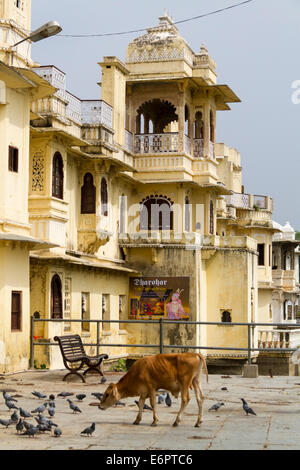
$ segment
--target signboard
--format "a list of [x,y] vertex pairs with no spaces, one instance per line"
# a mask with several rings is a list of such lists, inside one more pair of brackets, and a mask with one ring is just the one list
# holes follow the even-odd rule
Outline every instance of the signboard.
[[129,295],[130,302],[129,309],[129,319],[158,319],[163,318],[172,320],[187,320],[190,318],[189,297],[189,277],[137,277],[130,278]]

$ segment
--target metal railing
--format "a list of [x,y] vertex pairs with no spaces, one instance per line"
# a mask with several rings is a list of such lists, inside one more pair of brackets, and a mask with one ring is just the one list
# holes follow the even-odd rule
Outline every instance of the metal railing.
[[[285,348],[271,347],[252,347],[252,337],[251,330],[257,327],[283,327],[283,323],[244,323],[238,322],[234,323],[216,322],[202,322],[186,320],[167,320],[162,318],[158,320],[105,320],[69,319],[45,319],[31,317],[30,342],[30,368],[34,368],[34,347],[43,345],[50,346],[58,346],[57,342],[46,342],[41,341],[37,342],[34,341],[34,326],[36,322],[67,323],[82,323],[89,324],[96,323],[96,343],[84,343],[84,346],[96,346],[97,356],[102,348],[112,347],[145,348],[157,348],[161,354],[167,349],[213,350],[230,351],[238,351],[247,352],[247,356],[248,364],[251,364],[251,353],[259,351],[270,352],[291,352],[296,351],[296,348],[284,347]],[[247,347],[230,347],[191,345],[175,345],[165,344],[164,339],[164,327],[170,324],[186,325],[195,326],[219,326],[226,327],[242,326],[247,327]],[[132,324],[137,324],[144,325],[151,324],[159,326],[159,344],[119,344],[115,343],[111,344],[101,342],[100,331],[100,325],[105,323]],[[295,331],[295,323],[284,323],[284,329],[291,328]],[[277,332],[276,330],[269,330]]]

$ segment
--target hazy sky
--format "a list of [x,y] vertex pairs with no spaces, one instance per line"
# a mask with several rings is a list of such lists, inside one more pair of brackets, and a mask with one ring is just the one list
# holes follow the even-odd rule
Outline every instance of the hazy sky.
[[[238,149],[242,154],[243,180],[246,193],[269,195],[274,198],[274,219],[280,223],[290,222],[294,228],[300,229],[299,189],[300,171],[299,159],[300,155],[300,104],[292,103],[292,83],[299,80],[298,86],[300,91],[300,0],[256,0],[251,3],[216,15],[178,25],[179,30],[195,52],[199,52],[202,42],[206,44],[210,54],[217,63],[218,83],[227,83],[241,99],[242,103],[232,105],[232,111],[219,111],[217,118],[217,140]],[[57,20],[63,28],[62,34],[84,34],[117,32],[157,26],[159,18],[167,8],[175,22],[238,3],[242,0],[152,0],[147,2],[139,0],[32,0],[32,30],[52,19]],[[67,73],[67,89],[82,99],[100,99],[101,90],[97,84],[100,80],[100,68],[97,63],[105,56],[116,56],[124,61],[127,44],[142,33],[107,37],[78,39],[61,37],[54,37],[32,45],[32,58],[44,65],[53,64]],[[300,92],[296,96],[300,102]]]

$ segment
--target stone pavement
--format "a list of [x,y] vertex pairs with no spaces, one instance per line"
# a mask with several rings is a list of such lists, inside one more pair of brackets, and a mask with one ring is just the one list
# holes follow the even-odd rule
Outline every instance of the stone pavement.
[[[144,411],[142,423],[138,426],[132,425],[137,413],[137,407],[134,403],[135,398],[125,398],[126,407],[117,407],[102,411],[96,406],[97,400],[90,393],[95,392],[103,392],[107,386],[99,384],[99,375],[87,375],[87,383],[83,384],[76,378],[66,384],[61,381],[66,371],[42,371],[41,370],[0,376],[0,418],[7,419],[11,414],[5,405],[1,391],[5,389],[18,399],[18,404],[29,412],[45,401],[34,397],[31,393],[35,389],[48,395],[52,393],[56,395],[62,391],[69,391],[75,394],[84,393],[88,395],[82,403],[77,403],[75,396],[70,398],[82,409],[82,414],[73,414],[64,398],[56,398],[56,414],[53,421],[59,425],[64,434],[58,439],[48,433],[33,437],[17,435],[14,425],[7,428],[0,426],[0,450],[113,450],[207,450],[291,450],[300,449],[300,377],[260,377],[256,379],[247,379],[240,376],[231,376],[209,375],[209,382],[202,376],[203,389],[206,397],[204,404],[204,419],[200,428],[195,428],[197,408],[193,390],[191,394],[192,398],[183,416],[181,424],[176,428],[172,427],[179,405],[179,400],[174,399],[171,409],[163,405],[158,405],[159,422],[157,427],[151,427],[152,417],[151,411]],[[245,398],[258,416],[246,416],[243,411],[240,398]],[[96,425],[96,431],[92,437],[80,436],[80,432],[94,421]],[[107,372],[108,383],[118,381],[122,373]],[[217,412],[207,410],[218,401],[222,401],[226,404]],[[31,418],[29,422],[36,423]],[[228,390],[221,390],[224,386]]]

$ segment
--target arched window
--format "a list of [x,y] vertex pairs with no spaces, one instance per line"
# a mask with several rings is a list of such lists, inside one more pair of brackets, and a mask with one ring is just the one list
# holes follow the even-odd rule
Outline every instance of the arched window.
[[173,203],[170,199],[165,196],[159,195],[152,195],[148,197],[141,202],[142,205],[140,213],[140,226],[141,230],[173,230],[173,211],[172,207]]
[[210,112],[210,141],[213,142],[215,141],[215,132],[214,119],[214,115],[212,109]]
[[51,318],[54,319],[62,319],[63,317],[62,302],[62,286],[60,278],[57,274],[52,277],[51,284]]
[[61,199],[63,199],[63,181],[64,177],[63,170],[63,162],[61,154],[59,152],[55,152],[53,159],[52,174],[52,196]]
[[209,233],[213,235],[214,233],[214,205],[212,200],[210,201],[209,218]]
[[125,233],[126,221],[126,197],[123,193],[120,197],[120,221],[119,228],[120,234],[121,234]]
[[189,131],[189,110],[187,105],[185,105],[185,135],[188,136],[189,136],[190,132]]
[[81,213],[84,214],[92,214],[96,213],[96,188],[93,183],[93,177],[91,173],[86,173],[84,177],[84,183],[82,187],[81,188]]
[[225,323],[231,323],[232,319],[231,318],[231,313],[228,311],[224,311],[223,310],[222,315],[221,321]]
[[187,232],[191,231],[190,230],[190,204],[188,196],[185,197],[184,214],[184,230]]
[[107,183],[105,178],[103,177],[101,180],[101,215],[107,216],[108,214],[108,196]]
[[198,111],[197,111],[195,115],[194,130],[194,138],[197,139],[203,139],[204,137],[204,124],[202,114],[202,112]]

